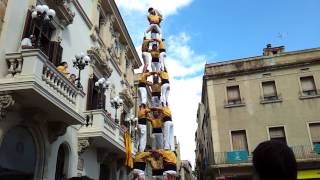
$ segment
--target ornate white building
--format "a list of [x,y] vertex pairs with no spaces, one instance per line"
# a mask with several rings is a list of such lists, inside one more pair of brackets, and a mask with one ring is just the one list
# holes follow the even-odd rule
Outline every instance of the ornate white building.
[[[57,180],[80,176],[84,176],[97,180],[127,180],[127,171],[124,164],[125,152],[122,124],[133,115],[135,107],[134,92],[134,70],[142,65],[123,21],[114,0],[0,0],[0,124],[0,179],[37,179]],[[83,88],[79,88],[71,82],[55,68],[61,61],[69,63],[68,72],[78,76],[78,70],[72,66],[72,58],[82,52],[88,55],[92,61],[81,71],[80,82]],[[38,4],[46,5],[55,10],[56,15],[51,22],[45,24],[32,18],[32,12]],[[21,49],[20,44],[23,39],[32,35],[38,37],[41,33],[40,44],[40,49]],[[108,79],[111,83],[105,93],[94,85],[102,77]],[[116,109],[109,103],[116,95],[123,99],[123,106]]]

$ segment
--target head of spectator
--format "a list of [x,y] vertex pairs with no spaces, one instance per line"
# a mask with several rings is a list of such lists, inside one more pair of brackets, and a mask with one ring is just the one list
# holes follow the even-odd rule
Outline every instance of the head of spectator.
[[71,74],[69,77],[70,83],[71,81],[74,85],[76,81],[77,79],[77,78],[75,74]]
[[66,70],[68,67],[68,63],[64,61],[60,63],[60,66],[64,66]]
[[295,157],[293,152],[290,147],[289,147],[284,143],[277,141],[266,141],[259,144],[256,148],[253,153],[253,165],[256,172],[260,180],[297,180],[297,165]]

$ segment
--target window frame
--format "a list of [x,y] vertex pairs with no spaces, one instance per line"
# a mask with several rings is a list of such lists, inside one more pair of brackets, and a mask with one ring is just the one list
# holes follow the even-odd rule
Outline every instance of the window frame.
[[246,142],[247,146],[247,152],[250,153],[250,146],[248,133],[246,129],[231,129],[233,130],[229,130],[229,137],[230,147],[232,148],[230,148],[232,152],[235,151],[246,151],[244,150],[234,150],[233,146],[232,133],[232,132],[243,131],[245,132],[246,139],[247,143]]
[[267,126],[266,128],[267,130],[268,140],[271,140],[270,131],[270,129],[275,128],[283,128],[285,137],[286,144],[289,145],[289,143],[287,135],[286,125],[280,125],[276,126]]

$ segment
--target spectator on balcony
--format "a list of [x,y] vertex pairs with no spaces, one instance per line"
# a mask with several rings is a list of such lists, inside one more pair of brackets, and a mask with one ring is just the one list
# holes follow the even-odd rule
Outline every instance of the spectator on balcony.
[[75,74],[71,74],[69,77],[69,81],[74,84],[76,83],[77,77]]
[[34,35],[30,35],[29,39],[28,37],[24,38],[23,39],[21,42],[21,49],[31,49],[35,48],[35,44],[36,38]]
[[62,73],[66,78],[68,75],[69,74],[67,68],[68,70],[68,63],[66,62],[61,62],[59,66],[57,68],[58,71]]
[[277,141],[265,141],[257,146],[253,153],[253,165],[258,175],[260,180],[297,180],[297,165],[294,153],[293,152],[290,147],[289,147],[284,143]]

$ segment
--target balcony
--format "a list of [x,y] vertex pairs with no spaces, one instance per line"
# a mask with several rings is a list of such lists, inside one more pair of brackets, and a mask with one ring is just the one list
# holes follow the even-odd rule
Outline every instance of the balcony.
[[8,72],[7,76],[0,79],[0,92],[12,94],[15,102],[23,109],[27,110],[28,112],[33,111],[44,113],[48,119],[49,122],[62,122],[67,125],[83,124],[85,120],[81,110],[80,103],[83,99],[85,95],[82,91],[76,88],[67,78],[57,71],[55,66],[47,60],[49,58],[38,49],[29,49],[27,50],[22,50],[21,52],[7,53],[5,57],[8,67]]
[[123,140],[124,134],[124,132],[119,125],[117,125],[107,113],[106,111],[102,109],[97,109],[99,110],[93,110],[85,112],[85,114],[89,116],[92,120],[91,123],[93,124],[86,127],[82,127],[79,131],[79,135],[77,136],[81,139],[82,138],[89,138],[90,144],[102,149],[108,149],[109,152],[120,154],[125,152],[124,139]]
[[133,107],[134,106],[134,102],[133,93],[128,89],[124,89],[123,91],[119,93],[120,97],[120,98],[124,100],[124,103],[129,109]]
[[231,99],[233,100],[229,99],[224,101],[224,105],[225,103],[224,107],[226,108],[239,107],[245,106],[245,103],[244,98],[240,98],[242,99]]
[[275,94],[277,95],[269,96],[261,96],[260,99],[260,103],[263,104],[275,103],[282,102],[282,95],[280,94]]
[[[214,157],[215,161],[214,167],[222,167],[241,166],[251,166],[252,164],[252,154],[246,151],[233,151],[231,152],[218,152],[214,153]],[[315,161],[320,162],[320,145],[313,146],[307,145],[301,145],[299,146],[292,146],[291,148],[293,151],[295,156],[298,163],[301,162],[313,162]]]
[[320,98],[320,89],[316,89],[312,90],[308,90],[300,91],[299,94],[299,98],[302,99],[309,99],[316,98]]

